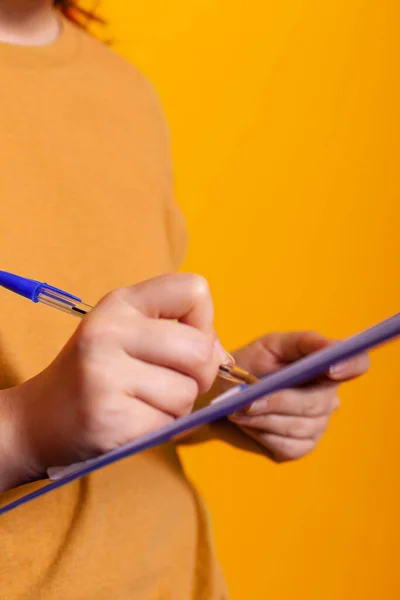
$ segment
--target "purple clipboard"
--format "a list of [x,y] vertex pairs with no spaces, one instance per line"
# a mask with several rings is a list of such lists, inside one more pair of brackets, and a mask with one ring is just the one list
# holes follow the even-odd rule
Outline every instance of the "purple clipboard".
[[0,508],[0,515],[79,478],[124,458],[162,444],[190,430],[222,418],[262,397],[284,389],[302,384],[326,373],[331,366],[384,343],[400,335],[400,312],[390,318],[348,339],[314,353],[261,379],[260,383],[250,386],[240,386],[223,395],[207,407],[181,418],[166,426],[143,436],[117,449],[85,462],[70,466],[58,471],[46,486],[32,492]]

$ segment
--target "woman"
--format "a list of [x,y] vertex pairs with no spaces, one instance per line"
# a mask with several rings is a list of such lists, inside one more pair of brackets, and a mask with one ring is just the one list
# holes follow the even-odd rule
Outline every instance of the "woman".
[[[143,76],[128,63],[55,12],[51,0],[0,0],[1,160],[3,167],[0,183],[4,224],[0,241],[3,269],[50,281],[89,300],[104,297],[76,330],[71,318],[44,310],[4,293],[0,297],[3,318],[1,327],[2,387],[0,394],[0,478],[3,504],[43,485],[47,467],[69,463],[106,451],[191,411],[195,402],[206,402],[219,390],[213,385],[219,364],[228,359],[213,330],[212,303],[205,280],[195,275],[173,275],[183,259],[186,237],[183,221],[173,199],[168,133],[156,94]],[[0,567],[3,594],[9,599],[38,598],[221,600],[229,597],[215,557],[206,509],[182,470],[174,443],[125,460],[63,488],[0,518],[2,549]],[[258,401],[245,413],[208,428],[207,432],[280,461],[299,458],[313,450],[337,405],[337,383],[365,372],[369,361],[363,356],[311,386]],[[317,333],[270,334],[235,353],[238,364],[260,376],[330,343]]]

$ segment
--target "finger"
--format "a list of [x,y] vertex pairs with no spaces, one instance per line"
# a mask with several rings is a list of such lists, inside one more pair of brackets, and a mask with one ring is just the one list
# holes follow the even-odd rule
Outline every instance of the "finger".
[[281,462],[300,459],[313,451],[317,444],[317,440],[288,438],[274,434],[268,433],[259,433],[255,430],[250,428],[243,428],[244,431],[253,439],[258,442],[266,449],[269,456],[276,462]]
[[259,399],[243,411],[247,414],[252,416],[264,414],[276,414],[294,416],[315,417],[333,414],[332,413],[339,408],[339,400],[337,394],[338,385],[328,380],[324,380],[319,383],[296,389],[283,390],[272,395]]
[[263,337],[259,338],[247,346],[233,353],[238,365],[253,372],[256,376],[260,377],[273,372],[287,365],[304,357],[313,352],[326,347],[335,342],[326,338],[320,334],[310,331],[296,331],[298,332],[276,333],[271,333]]
[[296,417],[272,414],[272,415],[249,416],[247,415],[232,415],[229,419],[236,423],[265,433],[269,433],[289,438],[300,439],[318,439],[323,434],[327,427],[329,422],[329,416],[325,416],[312,418],[302,417]]
[[79,337],[79,348],[95,357],[103,359],[108,356],[111,348],[114,352],[119,349],[123,350],[132,358],[174,369],[194,378],[198,384],[200,393],[206,392],[215,380],[219,365],[225,362],[225,352],[217,342],[215,334],[207,335],[195,328],[185,324],[163,319],[151,319],[139,313],[134,314],[126,303],[118,304],[118,299],[105,298],[102,308],[96,309],[81,323],[77,333]]
[[224,352],[216,345],[215,340],[196,329],[185,324],[164,320],[158,320],[142,318],[131,328],[126,328],[123,333],[123,347],[130,356],[152,364],[166,367],[180,372],[197,381],[199,393],[205,393],[213,383],[217,375],[218,368],[222,361]]
[[362,375],[368,371],[370,366],[370,357],[365,353],[364,353],[348,361],[343,362],[332,366],[329,372],[328,376],[334,381],[344,381],[355,378]]
[[209,334],[212,330],[214,315],[212,299],[207,281],[199,275],[187,274],[173,274],[158,277],[142,282],[133,286],[120,289],[108,295],[108,300],[127,304],[137,311],[146,316],[155,319],[176,319]]
[[276,333],[271,333],[261,339],[263,344],[276,358],[279,363],[290,363],[298,360],[316,351],[326,347],[332,345],[333,341],[326,338],[317,332],[309,331],[296,331],[298,332]]
[[136,360],[133,369],[131,360],[129,365],[130,369],[123,384],[125,392],[132,397],[138,398],[155,408],[171,416],[178,417],[190,414],[193,408],[194,403],[198,395],[198,385],[195,379],[191,378],[172,370],[152,365]]

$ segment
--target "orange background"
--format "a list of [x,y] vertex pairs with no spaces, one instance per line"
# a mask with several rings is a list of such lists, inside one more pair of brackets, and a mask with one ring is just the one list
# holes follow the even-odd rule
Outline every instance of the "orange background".
[[[400,123],[399,46],[400,6],[397,0],[248,0],[244,3],[222,0],[110,0],[103,2],[103,13],[109,18],[116,49],[141,68],[155,84],[164,104],[173,135],[177,198],[186,215],[192,239],[185,268],[202,273],[210,280],[215,300],[217,330],[229,349],[269,330],[315,329],[334,337],[347,336],[399,310],[400,222]],[[399,346],[397,342],[374,353],[372,373],[342,389],[342,406],[318,451],[306,460],[280,467],[217,442],[185,450],[183,457],[189,473],[205,497],[212,512],[219,555],[234,599],[388,600],[400,598],[399,569],[399,423],[400,417]]]

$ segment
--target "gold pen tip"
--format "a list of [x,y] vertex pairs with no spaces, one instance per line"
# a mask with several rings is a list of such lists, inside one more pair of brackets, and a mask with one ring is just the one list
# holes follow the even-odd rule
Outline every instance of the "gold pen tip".
[[250,385],[258,383],[260,381],[259,378],[258,378],[250,373],[248,373],[247,376],[246,383]]
[[260,382],[258,378],[252,374],[241,368],[236,365],[228,366],[223,370],[227,373],[239,383],[244,383],[250,385]]

